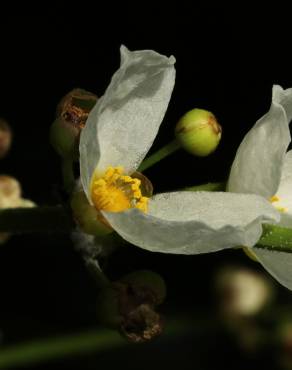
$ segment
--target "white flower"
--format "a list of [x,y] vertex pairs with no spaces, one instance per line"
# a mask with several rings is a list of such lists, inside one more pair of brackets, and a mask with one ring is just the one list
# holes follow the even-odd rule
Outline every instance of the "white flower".
[[161,252],[185,254],[205,253],[240,245],[253,246],[261,236],[263,223],[279,222],[279,214],[267,200],[258,195],[202,192],[178,192],[159,194],[149,199],[142,194],[140,181],[130,176],[136,171],[152,144],[156,136],[170,99],[175,80],[174,57],[168,58],[153,51],[149,50],[131,52],[121,46],[121,66],[113,76],[112,80],[104,95],[92,110],[81,134],[80,147],[80,164],[82,185],[89,202],[98,209],[111,227],[125,239],[135,245],[148,250]]
[[[273,86],[272,103],[269,112],[260,119],[246,135],[238,149],[235,159],[232,166],[228,182],[227,190],[236,193],[250,193],[260,195],[269,200],[279,212],[281,217],[280,222],[280,226],[292,228],[292,151],[286,151],[291,140],[289,128],[289,123],[292,117],[292,89],[283,90],[281,86]],[[292,254],[254,248],[252,251],[267,270],[282,284],[292,290]]]

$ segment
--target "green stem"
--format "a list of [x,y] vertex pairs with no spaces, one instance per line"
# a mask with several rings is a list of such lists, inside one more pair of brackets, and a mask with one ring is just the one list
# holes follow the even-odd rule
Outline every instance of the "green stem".
[[62,158],[62,172],[63,182],[64,188],[67,193],[71,193],[73,189],[75,181],[74,173],[73,168],[73,160],[70,158]]
[[62,206],[44,206],[46,207],[23,208],[4,209],[0,211],[0,232],[22,233],[41,232],[68,232],[74,229],[74,223],[69,212]]
[[111,282],[107,277],[102,271],[99,266],[98,262],[95,259],[91,258],[85,258],[85,263],[88,270],[90,274],[94,280],[98,288],[103,289],[109,286],[110,286]]
[[260,239],[255,247],[258,248],[289,253],[292,253],[292,229],[278,226],[274,225],[270,225],[266,224],[267,225],[263,225],[263,233]]
[[138,171],[142,172],[149,168],[158,162],[176,151],[180,148],[180,145],[176,139],[175,139],[148,157],[143,161],[138,169]]
[[[36,340],[25,343],[21,343],[7,347],[0,347],[0,369],[4,369],[28,366],[29,365],[34,365],[57,359],[92,353],[100,353],[104,351],[109,351],[109,356],[115,348],[128,346],[131,345],[116,332],[103,329],[98,329],[85,332],[40,340]],[[218,326],[218,322],[210,319],[209,317],[202,317],[201,314],[198,321],[187,317],[171,319],[169,320],[161,339],[171,336],[173,337],[188,332],[192,332],[190,328],[196,327],[196,332],[200,335],[208,330],[212,330]],[[133,351],[137,346],[132,345]]]
[[118,333],[107,330],[94,330],[73,335],[69,335],[61,337],[57,337],[20,344],[0,349],[0,369],[5,369],[13,367],[22,367],[29,364],[30,365],[44,362],[50,360],[94,352],[97,353],[106,350],[111,350],[115,348],[125,346],[127,343]]
[[214,183],[209,183],[193,186],[185,188],[184,190],[191,191],[225,191],[226,183],[224,182],[216,182]]

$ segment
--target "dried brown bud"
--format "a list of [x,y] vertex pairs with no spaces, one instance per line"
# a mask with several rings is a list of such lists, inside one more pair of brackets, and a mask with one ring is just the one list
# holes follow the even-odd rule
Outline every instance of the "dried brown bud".
[[2,119],[0,119],[0,159],[4,157],[6,155],[10,148],[12,140],[12,133],[10,128],[6,121]]
[[60,156],[78,160],[79,151],[78,151],[80,135],[82,129],[85,125],[86,121],[91,110],[97,102],[97,96],[91,93],[81,89],[74,89],[62,98],[57,108],[56,115],[56,119],[53,123],[50,130],[50,141],[54,148]]
[[57,118],[61,117],[64,121],[69,122],[76,127],[83,128],[91,110],[97,102],[97,96],[94,94],[83,89],[75,88],[63,97],[58,105],[56,113]]
[[[165,297],[166,290],[165,283],[159,275],[151,271],[143,270],[134,272],[125,276],[121,279],[113,283],[101,292],[98,301],[98,315],[100,320],[109,327],[117,328],[123,336],[131,342],[138,343],[148,341],[161,334],[163,327],[161,316],[156,311],[156,307],[162,302]],[[155,283],[159,284],[156,287]]]
[[118,308],[121,316],[120,329],[121,334],[126,337],[129,341],[137,343],[148,341],[161,334],[162,330],[162,321],[160,315],[155,310],[156,299],[152,291],[146,288],[147,287],[137,289],[132,284],[123,282],[115,282],[114,286],[118,296]]

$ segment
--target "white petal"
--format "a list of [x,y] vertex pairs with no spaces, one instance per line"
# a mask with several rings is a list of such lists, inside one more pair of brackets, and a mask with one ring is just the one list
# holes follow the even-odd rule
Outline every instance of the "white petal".
[[280,225],[287,227],[292,227],[292,151],[289,151],[285,157],[280,184],[278,191],[275,196],[280,200],[272,203],[280,211],[281,217]]
[[[232,165],[231,171],[228,182],[228,191],[242,193],[252,193],[261,195],[267,198],[275,194],[278,188],[280,181],[284,157],[288,146],[290,142],[290,135],[288,123],[284,107],[281,104],[282,100],[278,101],[279,99],[278,93],[276,93],[269,112],[260,119],[246,135],[239,147],[234,161]],[[288,94],[285,100],[285,107],[292,103],[292,94]]]
[[80,141],[80,161],[81,181],[90,202],[89,188],[94,169],[101,173],[109,166],[123,166],[126,172],[130,174],[136,170],[151,146],[156,136],[170,99],[175,80],[174,57],[168,58],[153,51],[147,50],[131,52],[122,46],[121,51],[121,65],[117,72],[113,75],[112,80],[103,97],[99,99],[89,116],[85,127],[82,131]]
[[292,291],[292,254],[283,252],[268,250],[267,249],[253,248],[252,250],[256,255],[256,256],[259,261],[265,268],[278,282],[286,287]]
[[134,209],[119,213],[103,213],[113,228],[125,239],[133,244],[145,249],[158,252],[185,254],[205,253],[241,245],[253,246],[261,236],[262,230],[261,223],[279,221],[279,214],[270,203],[263,198],[255,195],[251,195],[214,192],[185,192],[166,193],[157,195],[149,201],[149,210],[146,214]]
[[273,85],[273,100],[281,105],[282,105],[285,110],[288,122],[288,123],[291,121],[292,117],[292,88],[291,88],[284,90],[281,86],[277,85]]

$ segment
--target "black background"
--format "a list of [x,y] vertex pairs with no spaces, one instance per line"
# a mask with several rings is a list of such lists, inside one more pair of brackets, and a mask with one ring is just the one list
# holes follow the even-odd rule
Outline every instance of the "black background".
[[[56,203],[55,189],[61,186],[60,160],[50,146],[48,138],[49,127],[54,118],[56,105],[62,96],[76,86],[102,95],[113,73],[119,67],[119,46],[124,43],[130,50],[153,49],[163,54],[176,56],[177,80],[170,105],[151,152],[170,141],[176,121],[186,111],[195,107],[211,110],[217,117],[223,128],[223,137],[218,150],[207,158],[197,159],[183,152],[171,156],[146,172],[153,183],[156,192],[172,190],[185,186],[226,179],[237,148],[245,133],[269,108],[272,86],[275,82],[287,88],[292,86],[292,64],[289,55],[291,47],[291,22],[288,11],[271,9],[267,13],[239,7],[215,6],[196,2],[161,5],[148,3],[94,4],[84,2],[77,4],[53,6],[49,9],[17,9],[17,13],[0,15],[0,115],[8,120],[14,132],[14,140],[10,153],[0,164],[0,172],[15,176],[22,184],[24,196],[41,205]],[[0,327],[5,345],[23,340],[74,332],[96,326],[95,309],[96,290],[78,254],[73,248],[69,236],[39,235],[15,236],[0,248]],[[234,263],[260,269],[238,251],[226,251],[210,255],[182,256],[154,254],[130,246],[116,252],[111,258],[107,272],[112,279],[139,268],[147,268],[158,272],[165,278],[168,288],[168,299],[161,309],[165,316],[192,314],[214,315],[214,276],[219,268],[229,263]],[[244,356],[222,333],[213,333],[200,339],[193,333],[166,344],[162,341],[130,351],[116,351],[116,358],[107,354],[55,362],[39,368],[89,369],[117,366],[129,369],[179,366],[183,369],[211,369],[216,362],[218,367],[243,369],[247,366],[263,366],[271,361],[268,353],[252,359]],[[292,301],[288,291],[279,286],[279,298],[287,302]]]

